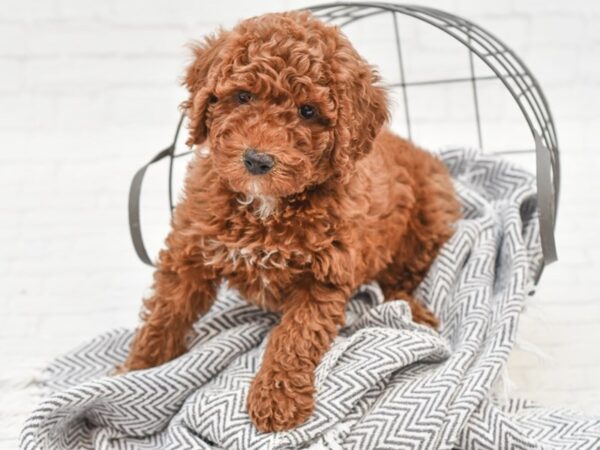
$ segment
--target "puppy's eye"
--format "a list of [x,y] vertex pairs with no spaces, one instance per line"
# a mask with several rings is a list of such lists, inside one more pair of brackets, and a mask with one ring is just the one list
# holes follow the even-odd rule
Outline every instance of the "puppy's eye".
[[251,101],[252,99],[252,94],[246,91],[238,91],[235,96],[238,103],[241,104],[245,104]]
[[299,107],[298,112],[300,116],[304,119],[309,120],[314,118],[317,114],[316,108],[311,105],[305,104],[304,104]]
[[212,95],[209,98],[209,103],[215,103],[219,100],[218,99],[214,94],[210,94]]

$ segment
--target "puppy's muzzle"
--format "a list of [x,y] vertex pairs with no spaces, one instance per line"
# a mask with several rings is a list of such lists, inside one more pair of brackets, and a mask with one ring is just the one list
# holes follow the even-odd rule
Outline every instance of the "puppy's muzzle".
[[245,167],[248,172],[254,175],[263,175],[271,171],[275,164],[275,159],[270,155],[266,153],[258,152],[256,149],[250,148],[244,152],[243,161]]

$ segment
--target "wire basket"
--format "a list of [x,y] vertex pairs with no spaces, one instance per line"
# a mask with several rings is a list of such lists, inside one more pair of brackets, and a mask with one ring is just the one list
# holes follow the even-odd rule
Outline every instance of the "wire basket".
[[[470,140],[481,149],[489,147],[484,129],[486,124],[481,108],[486,104],[482,98],[482,90],[490,83],[501,83],[501,87],[510,97],[511,108],[519,112],[519,121],[527,126],[528,132],[524,144],[487,151],[499,155],[531,155],[534,159],[536,174],[541,241],[545,265],[556,260],[554,229],[560,186],[560,165],[558,144],[554,122],[546,99],[538,82],[516,53],[487,31],[470,21],[452,14],[428,7],[385,3],[343,3],[319,4],[308,9],[319,18],[342,28],[347,35],[351,26],[359,31],[357,37],[349,36],[354,45],[370,39],[370,48],[377,48],[385,52],[380,64],[390,69],[384,75],[384,80],[391,90],[399,91],[399,108],[394,114],[397,128],[402,128],[401,133],[413,141],[420,116],[415,112],[415,90],[431,87],[441,88],[440,95],[449,91],[456,85],[465,85],[470,89],[457,100],[461,103],[465,100],[471,104],[473,114]],[[401,27],[401,21],[416,21],[441,33],[459,46],[465,57],[466,72],[462,75],[416,78],[409,78],[407,71],[409,59],[405,42],[415,36],[404,37],[408,29]],[[177,153],[176,148],[180,129],[184,120],[182,115],[177,127],[173,143],[158,154],[135,175],[130,192],[129,217],[132,238],[136,252],[142,261],[152,264],[143,244],[140,226],[139,203],[142,181],[148,166],[164,158],[169,158],[168,177],[169,208],[174,209],[174,163],[177,158],[189,155],[191,151]],[[374,43],[376,32],[386,29],[389,35]],[[433,126],[437,133],[441,120],[434,121]],[[461,130],[461,136],[468,136],[467,130]],[[543,269],[543,265],[536,278],[537,283]],[[438,103],[438,96],[429,102]],[[436,66],[434,73],[440,72]]]

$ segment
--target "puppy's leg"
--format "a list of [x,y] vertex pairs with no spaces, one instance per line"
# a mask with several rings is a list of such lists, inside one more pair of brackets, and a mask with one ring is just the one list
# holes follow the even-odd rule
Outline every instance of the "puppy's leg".
[[135,337],[128,357],[124,365],[123,370],[137,370],[157,366],[175,358],[186,351],[185,342],[186,335],[200,315],[206,313],[213,302],[218,280],[215,271],[200,264],[191,262],[179,253],[172,250],[165,250],[161,253],[159,266],[154,275],[154,295],[144,302],[145,310],[142,314],[143,324]]
[[[386,301],[397,300],[397,299],[404,300],[409,304],[413,320],[417,323],[424,324],[436,329],[439,327],[439,321],[431,311],[418,299],[411,294],[418,286],[426,274],[426,270],[422,268],[412,268],[404,264],[388,268],[387,273],[381,275],[378,280],[383,291]],[[430,263],[428,262],[425,267]]]
[[248,396],[247,404],[250,417],[258,429],[263,432],[282,431],[298,426],[310,416],[314,407],[314,372],[323,355],[328,349],[344,320],[344,308],[350,289],[337,289],[316,281],[311,281],[295,288],[286,303],[281,322],[273,331],[270,337],[261,367],[252,384]]
[[427,325],[435,329],[437,329],[439,325],[439,320],[435,317],[434,313],[424,306],[422,302],[406,292],[402,291],[396,291],[394,294],[385,295],[386,301],[401,299],[399,300],[405,300],[409,305],[414,322]]

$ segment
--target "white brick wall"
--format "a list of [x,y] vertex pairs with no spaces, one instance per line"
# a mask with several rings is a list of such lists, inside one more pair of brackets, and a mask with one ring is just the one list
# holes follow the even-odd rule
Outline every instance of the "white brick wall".
[[[150,281],[151,271],[135,258],[127,231],[126,198],[130,178],[139,165],[170,141],[178,113],[176,109],[184,94],[177,82],[188,57],[183,44],[221,25],[229,26],[240,18],[269,11],[297,8],[314,2],[297,0],[239,1],[159,0],[3,0],[0,15],[0,331],[0,448],[14,448],[19,425],[32,405],[22,386],[46,360],[115,325],[134,327],[141,298]],[[557,234],[561,262],[547,269],[531,309],[523,319],[522,337],[553,358],[543,361],[522,350],[516,351],[509,367],[517,392],[545,402],[575,405],[600,414],[600,330],[600,252],[598,196],[600,189],[600,154],[595,143],[600,125],[600,2],[593,0],[448,0],[427,2],[411,0],[460,14],[489,29],[521,54],[543,86],[557,123],[563,163],[563,189]],[[427,145],[474,143],[470,104],[463,101],[464,92],[459,87],[440,91],[411,91],[415,118],[424,125],[416,139]],[[464,72],[467,63],[451,55],[456,43],[436,39],[439,35],[422,26],[403,28],[409,76],[423,78]],[[491,121],[483,136],[490,147],[512,144],[511,139],[524,136],[514,120],[512,103],[499,99],[491,87],[481,87],[484,119]],[[143,207],[150,248],[155,252],[167,227],[164,175],[160,168],[151,172]],[[362,34],[358,47],[382,65],[384,76],[395,71],[378,27]]]

